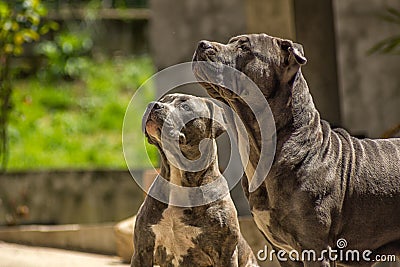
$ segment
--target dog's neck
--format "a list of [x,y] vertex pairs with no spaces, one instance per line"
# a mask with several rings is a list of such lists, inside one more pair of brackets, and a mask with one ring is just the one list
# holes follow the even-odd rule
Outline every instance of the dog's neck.
[[[275,121],[276,133],[276,153],[274,162],[279,164],[285,157],[289,157],[287,160],[294,164],[300,161],[306,156],[309,149],[318,149],[316,139],[322,138],[320,116],[314,105],[307,83],[299,69],[292,84],[285,83],[276,85],[277,87],[267,91],[275,91],[274,96],[265,96],[270,106]],[[247,133],[249,137],[249,154],[250,160],[245,172],[249,178],[253,175],[255,166],[260,158],[260,153],[262,145],[259,127],[255,123],[251,124],[245,123]],[[224,98],[223,101],[233,108],[243,121],[256,121],[255,118],[250,119],[246,119],[252,113],[246,104],[237,99]],[[304,143],[305,139],[313,142],[313,145]],[[230,119],[231,123],[235,124],[234,120]]]
[[[197,187],[211,182],[220,177],[220,173],[218,165],[217,151],[215,139],[212,144],[209,150],[207,150],[207,155],[202,156],[207,157],[210,163],[203,169],[197,171],[191,171],[192,166],[190,164],[191,158],[185,158],[189,163],[187,167],[185,164],[181,164],[181,166],[177,166],[169,161],[165,153],[160,148],[161,160],[161,176],[165,179],[176,185],[180,186],[189,187]],[[188,153],[183,153],[179,156],[183,157]],[[178,161],[180,159],[174,159]]]
[[293,85],[291,97],[292,100],[290,105],[291,113],[293,120],[293,124],[292,126],[295,131],[297,130],[311,127],[315,130],[316,126],[320,125],[320,117],[319,113],[315,107],[312,97],[309,91],[308,85],[305,79],[300,71],[299,71]]
[[277,136],[276,157],[278,161],[283,160],[281,163],[286,161],[292,164],[296,164],[302,161],[307,155],[310,149],[318,149],[318,145],[323,137],[320,115],[315,106],[306,81],[301,72],[301,70],[299,70],[293,83],[293,85],[287,85],[287,90],[290,94],[287,104],[284,109],[280,110],[281,116],[287,118],[284,123],[276,120],[277,130]]
[[[273,95],[265,95],[271,109],[275,122],[277,140],[276,149],[278,153],[290,137],[296,135],[301,139],[319,138],[321,130],[319,113],[315,107],[307,83],[299,69],[292,84],[285,83],[273,85],[266,85],[266,87],[273,86],[277,88],[264,89],[266,91],[274,92]],[[233,99],[225,98],[221,101],[232,107],[245,124],[247,132],[250,138],[249,142],[250,148],[250,155],[252,162],[257,162],[257,158],[259,158],[262,144],[261,140],[260,129],[256,123],[250,124],[246,123],[247,121],[254,122],[258,120],[254,117],[247,119],[252,113],[247,104],[239,99]],[[232,118],[229,123],[236,124]]]
[[[208,151],[210,153],[204,156],[209,158],[205,161],[210,163],[204,168],[200,170],[195,170],[191,171],[192,166],[190,166],[190,163],[186,165],[177,166],[170,162],[162,149],[160,151],[162,161],[161,166],[161,173],[162,179],[168,180],[170,184],[176,186],[168,186],[168,188],[165,192],[165,198],[168,199],[168,204],[174,206],[190,206],[194,203],[209,203],[218,192],[229,192],[228,186],[225,180],[222,176],[219,170],[218,164],[216,144],[215,140],[212,140],[212,146]],[[179,189],[180,187],[191,188],[195,189],[193,191],[189,190]],[[176,162],[176,159],[171,160]]]

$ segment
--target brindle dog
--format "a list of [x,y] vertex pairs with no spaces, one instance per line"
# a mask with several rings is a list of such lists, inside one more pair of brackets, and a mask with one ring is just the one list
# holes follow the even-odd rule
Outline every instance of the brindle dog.
[[[226,103],[242,118],[250,137],[254,137],[250,142],[250,166],[245,167],[247,177],[242,180],[255,221],[258,227],[274,247],[288,252],[293,249],[299,252],[306,250],[314,250],[321,259],[317,260],[289,261],[281,262],[282,265],[307,266],[329,266],[334,258],[320,252],[337,248],[337,239],[344,238],[347,242],[346,250],[359,250],[360,261],[342,257],[341,264],[350,265],[372,265],[376,254],[389,254],[400,255],[400,139],[360,139],[350,136],[348,132],[342,129],[332,129],[326,121],[320,119],[319,113],[315,107],[306,82],[300,69],[306,62],[302,46],[289,40],[271,37],[265,34],[252,34],[234,37],[227,44],[205,41],[199,43],[193,59],[193,72],[211,96]],[[207,82],[210,70],[218,73],[224,65],[234,68],[248,76],[259,88],[268,102],[274,116],[276,131],[276,152],[272,166],[263,183],[256,191],[249,193],[248,188],[255,165],[264,163],[259,161],[261,147],[260,128],[253,113],[243,99],[226,88]],[[209,62],[214,67],[206,69],[199,61]],[[244,87],[239,89],[243,92],[250,94]],[[365,251],[368,256],[363,259],[361,254]],[[367,250],[372,250],[371,256]]]
[[[155,182],[150,190],[165,190],[165,196],[169,202],[165,203],[155,199],[150,193],[146,198],[138,213],[134,233],[134,254],[132,258],[131,266],[138,267],[151,267],[156,264],[162,267],[171,267],[175,266],[188,267],[230,267],[254,267],[258,266],[256,259],[251,249],[241,234],[236,210],[225,182],[213,189],[212,195],[217,192],[226,192],[220,199],[204,205],[191,207],[180,207],[172,205],[173,201],[186,196],[189,205],[192,196],[166,190],[165,186],[156,186]],[[193,96],[180,94],[165,95],[159,102],[154,102],[149,105],[143,123],[148,141],[157,147],[161,156],[161,176],[175,185],[198,188],[220,179],[224,181],[218,168],[216,138],[225,131],[222,109],[210,100]],[[191,166],[173,164],[170,160],[174,158],[180,160],[170,143],[176,141],[184,157],[190,160],[197,160],[201,155],[199,148],[203,139],[208,139],[212,142],[205,156],[211,159],[207,167],[198,171],[188,171]],[[162,130],[167,132],[166,139],[162,139]]]

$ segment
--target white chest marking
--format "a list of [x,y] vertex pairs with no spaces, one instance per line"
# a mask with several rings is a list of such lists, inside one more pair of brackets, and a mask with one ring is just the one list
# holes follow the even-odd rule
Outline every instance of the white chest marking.
[[264,234],[271,243],[279,248],[284,250],[289,253],[293,248],[286,244],[277,241],[273,236],[269,228],[270,226],[270,220],[271,218],[270,211],[266,210],[259,210],[253,209],[252,212],[254,219],[255,222],[257,226]]
[[[253,177],[255,172],[255,169],[253,165],[254,163],[251,162],[249,158],[249,149],[248,136],[246,131],[240,127],[238,129],[238,148],[240,156],[243,166],[245,166],[244,170],[250,186]],[[235,124],[240,125],[238,121],[237,123]],[[235,120],[237,119],[235,116]]]
[[176,185],[181,186],[182,184],[182,174],[181,170],[177,168],[171,164],[170,165],[170,182]]
[[161,221],[156,225],[152,225],[152,230],[155,235],[155,251],[160,246],[165,248],[167,254],[173,256],[173,262],[174,266],[178,266],[180,261],[187,253],[189,249],[195,247],[193,240],[199,236],[202,232],[201,228],[196,227],[187,225],[182,222],[183,214],[183,208],[174,207],[170,206],[163,212]]
[[177,186],[171,186],[170,191],[169,202],[172,203],[185,203],[189,204],[190,203],[190,199],[188,193],[190,192],[187,190],[180,190],[178,189],[182,186],[183,172],[183,171],[177,168],[171,164],[170,167],[170,183]]
[[272,236],[271,232],[270,232],[268,227],[270,226],[270,211],[264,211],[253,209],[252,212],[254,219],[255,222],[258,228],[265,234],[268,239],[270,239]]

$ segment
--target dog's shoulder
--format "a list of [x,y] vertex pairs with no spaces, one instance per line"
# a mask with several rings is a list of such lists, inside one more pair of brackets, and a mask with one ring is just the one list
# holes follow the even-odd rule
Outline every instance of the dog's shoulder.
[[151,225],[153,225],[159,222],[162,218],[162,214],[164,210],[168,207],[168,205],[157,200],[150,196],[146,196],[145,200],[144,201],[140,207],[137,214],[136,221],[136,225],[138,225],[141,227],[147,227]]

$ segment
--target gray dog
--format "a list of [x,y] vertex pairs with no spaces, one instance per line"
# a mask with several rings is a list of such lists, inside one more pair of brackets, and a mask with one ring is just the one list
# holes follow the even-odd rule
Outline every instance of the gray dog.
[[[154,102],[149,105],[143,121],[145,132],[149,142],[157,147],[161,156],[161,176],[171,183],[189,188],[197,188],[222,178],[225,182],[218,185],[210,195],[220,192],[225,192],[222,198],[208,204],[192,207],[178,207],[171,204],[183,197],[187,197],[187,202],[198,196],[181,196],[186,194],[168,191],[162,183],[159,187],[156,182],[152,184],[151,192],[166,190],[163,195],[169,200],[168,204],[155,199],[151,193],[146,198],[138,213],[134,233],[134,254],[132,259],[131,266],[140,267],[151,267],[155,264],[165,267],[180,266],[217,267],[240,266],[247,267],[258,266],[256,259],[250,247],[241,235],[235,207],[229,195],[229,189],[218,168],[216,143],[215,139],[225,131],[222,115],[222,110],[209,99],[180,94],[165,95],[159,102]],[[182,162],[171,142],[176,141],[184,157],[193,161],[199,158],[201,154],[199,147],[204,139],[212,140],[204,153],[209,160],[207,168],[197,171],[186,171],[192,167],[183,164],[178,167],[177,161]],[[166,132],[164,139],[162,132]]]
[[[400,255],[400,139],[371,140],[354,138],[342,129],[332,129],[328,123],[320,119],[320,115],[316,109],[300,67],[306,63],[302,46],[291,41],[272,37],[265,34],[254,34],[234,37],[227,44],[205,41],[200,42],[194,56],[193,70],[198,79],[211,96],[225,102],[240,116],[250,137],[250,164],[245,168],[247,177],[242,180],[255,221],[258,227],[275,248],[288,252],[295,250],[299,252],[314,250],[318,258],[300,258],[296,261],[281,262],[282,265],[307,266],[329,266],[333,260],[345,265],[372,265],[376,255],[381,254]],[[258,86],[271,108],[275,122],[277,143],[275,157],[271,168],[262,185],[256,191],[248,193],[248,186],[251,182],[252,172],[260,157],[260,129],[252,112],[240,96],[223,87],[207,82],[211,72],[220,72],[223,65],[230,66],[245,74]],[[332,249],[343,249],[350,252],[341,257],[334,257]],[[358,250],[360,262],[348,255],[356,252],[350,250]],[[205,68],[199,61],[210,62],[213,67]],[[246,88],[240,88],[239,92],[246,93]]]

